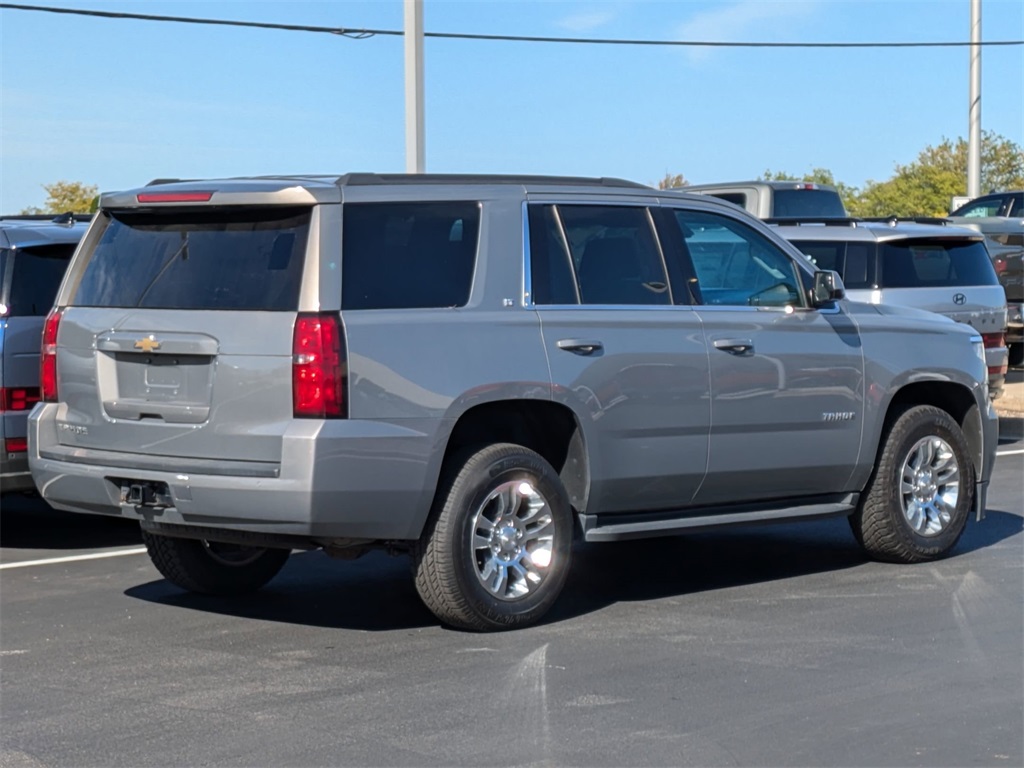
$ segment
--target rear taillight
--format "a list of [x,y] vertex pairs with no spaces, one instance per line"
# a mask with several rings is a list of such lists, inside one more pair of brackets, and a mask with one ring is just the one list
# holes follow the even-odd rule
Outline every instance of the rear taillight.
[[7,454],[28,452],[27,438],[7,438],[4,442],[5,450]]
[[346,418],[346,357],[342,328],[339,315],[330,313],[301,313],[297,317],[294,329],[292,374],[293,390],[293,415],[297,418]]
[[[1005,347],[1005,332],[998,333],[989,333],[981,335],[984,348],[988,349],[993,348]],[[1000,366],[988,366],[988,375],[1006,374],[1008,371],[1008,364],[1005,360]]]
[[997,276],[1000,276],[1006,272],[1008,268],[1006,261],[1000,257],[993,260],[993,265]]
[[58,330],[63,308],[54,308],[47,317],[43,329],[40,364],[40,380],[41,400],[45,402],[56,402],[58,398],[57,379],[57,342]]
[[11,411],[25,411],[30,410],[40,399],[40,390],[37,388],[0,388],[0,412]]

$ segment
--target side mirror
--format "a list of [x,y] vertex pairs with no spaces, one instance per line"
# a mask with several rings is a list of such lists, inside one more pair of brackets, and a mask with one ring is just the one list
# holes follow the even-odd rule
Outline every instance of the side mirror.
[[814,275],[814,283],[812,291],[812,306],[820,307],[836,300],[844,298],[845,290],[842,280],[838,273],[832,270],[817,270]]

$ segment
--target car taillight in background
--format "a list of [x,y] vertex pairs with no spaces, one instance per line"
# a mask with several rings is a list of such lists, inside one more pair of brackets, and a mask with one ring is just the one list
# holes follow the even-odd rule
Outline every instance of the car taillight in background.
[[[984,348],[997,348],[1005,346],[1005,332],[991,333],[981,334]],[[1004,361],[1002,365],[998,366],[989,366],[988,371],[989,374],[1006,374],[1008,371],[1008,364]]]
[[63,308],[54,308],[47,317],[43,329],[40,365],[41,400],[45,402],[56,402],[58,398],[57,381],[57,365],[56,358],[58,330]]
[[297,317],[294,329],[292,378],[293,382],[293,415],[297,418],[346,418],[346,357],[342,326],[338,315],[331,313],[300,313]]
[[5,451],[9,454],[16,453],[23,453],[28,451],[27,438],[9,438],[5,439],[4,444]]
[[13,411],[29,411],[40,399],[40,392],[39,388],[0,388],[0,412]]

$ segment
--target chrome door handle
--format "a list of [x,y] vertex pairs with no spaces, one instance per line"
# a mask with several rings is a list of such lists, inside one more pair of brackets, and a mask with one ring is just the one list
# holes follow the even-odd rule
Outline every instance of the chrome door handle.
[[746,339],[721,339],[713,341],[713,346],[718,349],[737,355],[746,355],[751,354],[754,350],[754,346],[752,340]]
[[595,352],[603,349],[603,342],[596,340],[568,339],[561,339],[556,342],[557,348],[583,355],[589,355]]

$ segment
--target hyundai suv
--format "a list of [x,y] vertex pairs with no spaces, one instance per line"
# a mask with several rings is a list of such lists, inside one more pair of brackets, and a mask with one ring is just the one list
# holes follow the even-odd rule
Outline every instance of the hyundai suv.
[[835,270],[842,276],[849,299],[877,304],[895,304],[937,312],[975,328],[984,340],[991,397],[998,398],[1004,390],[1009,354],[1007,345],[1008,313],[1006,296],[985,244],[985,237],[972,230],[945,225],[942,219],[901,220],[897,218],[877,220],[845,219],[771,219],[778,233],[798,247],[820,269]]
[[29,443],[32,471],[46,501],[60,509],[136,519],[155,567],[171,582],[193,592],[227,594],[252,591],[274,578],[292,550],[320,548],[345,559],[376,548],[409,555],[418,594],[443,623],[476,631],[518,627],[537,621],[556,600],[568,572],[575,535],[593,543],[669,535],[726,525],[844,516],[867,552],[880,559],[913,563],[943,556],[957,543],[971,510],[982,515],[998,437],[979,332],[930,312],[846,302],[838,275],[815,269],[795,248],[741,209],[713,198],[663,191],[615,179],[353,174],[179,182],[105,195],[46,322],[43,343],[43,401],[32,413]]
[[67,214],[60,216],[0,216],[0,448],[0,492],[34,490],[28,466],[26,429],[28,414],[39,399],[39,353],[42,327],[71,256],[85,230],[88,217]]

